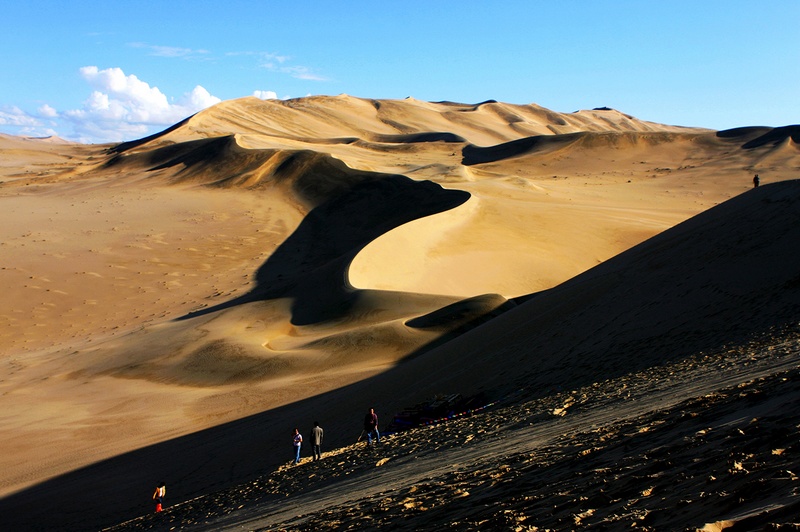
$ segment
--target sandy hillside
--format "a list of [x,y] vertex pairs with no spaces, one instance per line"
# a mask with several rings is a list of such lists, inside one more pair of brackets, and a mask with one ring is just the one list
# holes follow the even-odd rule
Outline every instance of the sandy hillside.
[[[163,472],[183,479],[182,498],[250,478],[279,464],[287,427],[311,421],[324,401],[327,422],[344,430],[330,444],[350,442],[342,433],[368,402],[382,402],[386,413],[447,387],[502,394],[534,371],[551,384],[568,378],[583,386],[614,368],[607,378],[695,353],[793,322],[795,306],[779,302],[778,280],[794,287],[790,273],[755,277],[748,295],[770,287],[757,307],[762,320],[748,321],[736,295],[714,284],[727,256],[742,267],[726,273],[723,284],[794,262],[790,244],[788,259],[763,253],[773,240],[737,255],[719,254],[718,243],[732,237],[727,249],[737,249],[748,226],[726,214],[730,227],[702,237],[707,251],[677,285],[669,273],[642,276],[638,296],[624,311],[601,307],[579,281],[620,263],[602,286],[616,286],[615,301],[630,295],[622,279],[648,261],[617,258],[622,252],[719,204],[760,221],[764,205],[794,202],[796,189],[765,186],[798,177],[797,128],[749,128],[720,132],[652,124],[609,109],[560,114],[532,105],[369,100],[340,96],[281,101],[233,100],[202,112],[153,137],[116,146],[80,146],[55,140],[0,137],[0,238],[3,299],[0,310],[1,491],[6,509],[51,501],[53,522],[76,523],[85,518],[70,514],[64,494],[102,479],[110,504],[93,517],[95,524],[115,522],[138,511],[131,497]],[[606,336],[597,321],[598,314],[639,330],[642,336]],[[580,364],[606,362],[577,378],[559,373],[565,351]],[[537,338],[517,334],[546,307],[564,309],[542,320]],[[687,248],[656,260],[686,269],[698,251]],[[651,345],[658,331],[675,331],[691,346]],[[574,331],[596,332],[593,349],[574,349]],[[631,362],[614,357],[644,347],[653,352]],[[564,341],[555,359],[532,359],[532,354],[554,349]],[[701,235],[708,218],[693,218],[688,228]],[[685,298],[699,294],[706,298],[686,313]],[[372,377],[384,379],[373,389],[353,384]],[[760,173],[764,187],[751,192],[753,173]],[[236,442],[236,457],[221,451]],[[662,300],[673,302],[665,318]],[[548,290],[572,279],[561,291]],[[245,437],[234,428],[250,427]]]
[[322,462],[280,467],[243,484],[175,502],[164,514],[136,518],[113,528],[117,530],[169,530],[176,526],[196,530],[355,530],[389,527],[402,530],[538,530],[794,530],[798,525],[798,405],[800,401],[800,285],[796,271],[800,182],[792,181],[749,192],[675,227],[430,352],[350,389],[333,392],[314,409],[335,418],[339,402],[377,388],[390,398],[383,403],[390,410],[431,390],[500,391],[488,408],[388,437],[375,449],[353,444],[324,453]]

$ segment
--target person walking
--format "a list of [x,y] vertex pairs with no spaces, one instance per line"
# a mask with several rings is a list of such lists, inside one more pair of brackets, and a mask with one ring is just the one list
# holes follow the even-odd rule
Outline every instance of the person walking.
[[378,426],[378,417],[374,410],[374,408],[370,408],[364,419],[364,430],[367,436],[367,444],[368,446],[372,445],[372,439],[374,435],[376,439],[376,443],[380,443],[380,434]]
[[294,428],[293,441],[294,463],[299,465],[300,459],[300,452],[303,439],[300,433],[298,428]]
[[165,483],[162,480],[156,487],[152,497],[156,504],[155,508],[155,512],[161,512],[163,509],[163,504],[166,493]]
[[313,460],[315,461],[321,459],[321,454],[320,450],[323,439],[323,434],[324,432],[317,421],[314,421],[314,426],[311,431],[311,437],[310,437]]

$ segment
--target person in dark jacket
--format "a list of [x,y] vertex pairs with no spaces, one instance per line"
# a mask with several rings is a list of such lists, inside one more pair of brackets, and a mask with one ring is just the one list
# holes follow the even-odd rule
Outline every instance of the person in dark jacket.
[[376,443],[380,443],[380,434],[378,426],[378,417],[374,410],[374,408],[370,408],[364,419],[364,432],[366,432],[367,438],[367,445],[372,445],[372,441],[373,435],[376,439]]
[[312,452],[312,456],[314,461],[321,459],[321,454],[320,450],[323,438],[323,434],[324,432],[317,421],[315,421],[314,426],[311,431],[310,440]]

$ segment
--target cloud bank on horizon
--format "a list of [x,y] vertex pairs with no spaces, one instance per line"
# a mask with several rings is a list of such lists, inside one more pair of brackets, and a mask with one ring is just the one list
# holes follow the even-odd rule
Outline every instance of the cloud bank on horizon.
[[[33,114],[14,106],[0,110],[0,125],[19,127],[20,136],[39,137],[58,136],[85,143],[120,142],[149,135],[155,129],[168,127],[204,109],[222,101],[199,84],[176,99],[169,97],[156,87],[140,79],[134,74],[125,74],[121,68],[115,67],[100,70],[97,66],[87,66],[80,68],[81,76],[93,90],[80,108],[60,111],[45,103]],[[274,99],[278,96],[274,91],[256,90],[251,94],[262,99]],[[71,128],[72,133],[66,135],[61,132],[64,126]]]
[[121,68],[112,68],[100,70],[95,66],[87,66],[80,69],[81,75],[94,90],[80,109],[65,111],[62,116],[73,125],[73,130],[82,137],[111,139],[117,141],[132,136],[145,136],[150,126],[166,125],[173,124],[194,113],[222,101],[198,84],[191,92],[183,94],[177,101],[172,101],[156,87],[152,87],[134,75],[126,75]]

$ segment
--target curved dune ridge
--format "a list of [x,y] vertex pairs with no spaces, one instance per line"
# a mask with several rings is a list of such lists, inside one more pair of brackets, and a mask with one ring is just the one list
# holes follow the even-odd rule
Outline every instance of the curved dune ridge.
[[[88,146],[0,136],[0,244],[2,264],[0,419],[0,515],[16,528],[96,529],[144,513],[136,501],[156,476],[177,484],[176,502],[270,471],[283,462],[286,427],[324,419],[331,447],[350,443],[365,404],[379,404],[383,416],[441,393],[538,396],[550,389],[573,389],[720,350],[795,329],[798,316],[796,227],[800,157],[795,126],[716,131],[654,124],[605,108],[565,114],[530,105],[362,99],[344,95],[268,101],[248,98],[223,102],[150,137],[114,146]],[[72,511],[85,484],[108,494],[105,506],[88,515]],[[753,191],[753,174],[760,174],[762,186]]]
[[286,100],[262,100],[250,97],[227,101],[200,112],[179,124],[147,139],[145,143],[126,143],[116,149],[123,151],[144,149],[156,142],[181,142],[201,137],[215,137],[233,134],[274,136],[279,138],[316,139],[357,138],[378,142],[418,142],[438,136],[455,143],[459,137],[478,145],[494,144],[516,138],[538,134],[562,134],[583,131],[656,131],[697,132],[710,130],[661,125],[640,120],[613,110],[592,110],[567,114],[554,112],[533,104],[524,105],[490,102],[475,105],[467,104],[423,102],[409,98],[402,100],[374,100],[342,95],[334,97],[318,96]]
[[118,173],[133,173],[136,169],[158,175],[159,171],[168,171],[166,181],[171,184],[197,184],[216,187],[265,188],[293,191],[297,197],[312,205],[336,196],[359,183],[384,178],[389,176],[349,168],[342,162],[327,155],[311,150],[280,150],[248,149],[241,146],[235,135],[225,136],[184,142],[157,148],[147,152],[117,155],[111,158],[105,165],[106,170]]

